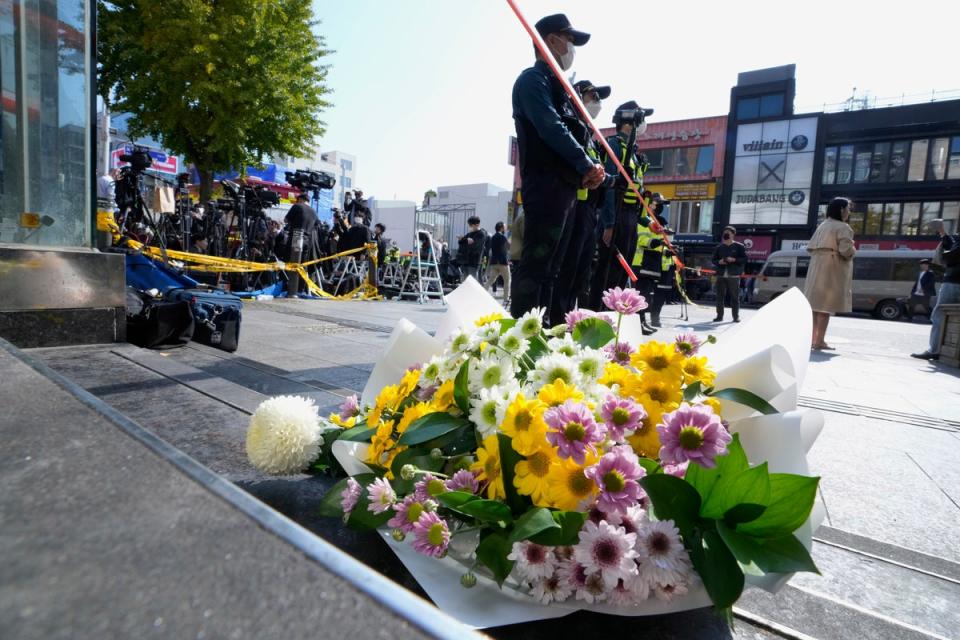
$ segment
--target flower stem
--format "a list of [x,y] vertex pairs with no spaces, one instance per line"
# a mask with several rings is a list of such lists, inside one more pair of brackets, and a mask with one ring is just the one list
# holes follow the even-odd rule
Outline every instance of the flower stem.
[[619,345],[619,340],[620,330],[623,313],[618,312],[618,317],[616,331],[615,344],[614,342],[615,348],[618,343]]

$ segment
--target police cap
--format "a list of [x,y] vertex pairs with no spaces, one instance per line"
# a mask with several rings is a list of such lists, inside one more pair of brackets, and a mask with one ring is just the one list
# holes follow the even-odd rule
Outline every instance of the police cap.
[[578,92],[582,96],[591,91],[596,92],[600,100],[604,100],[608,98],[611,93],[611,86],[596,86],[588,80],[583,80],[574,84],[573,86]]
[[631,100],[617,107],[616,111],[627,111],[640,110],[642,109],[644,116],[648,116],[654,113],[654,109],[650,108],[642,108],[638,105],[636,101]]
[[541,37],[545,39],[549,35],[555,33],[566,34],[572,36],[574,46],[584,46],[590,38],[590,34],[575,30],[566,16],[562,13],[547,16],[538,21],[535,26]]

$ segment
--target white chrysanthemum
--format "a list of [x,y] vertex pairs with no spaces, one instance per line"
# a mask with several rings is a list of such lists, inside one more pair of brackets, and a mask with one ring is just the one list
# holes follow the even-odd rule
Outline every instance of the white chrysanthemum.
[[641,530],[649,522],[647,513],[640,505],[635,505],[627,508],[625,512],[621,512],[605,514],[608,522],[612,525],[622,527],[626,533],[631,533],[638,534]]
[[519,318],[515,326],[522,336],[529,339],[539,335],[543,329],[543,318],[545,310],[538,307],[530,310]]
[[499,341],[498,346],[504,351],[508,353],[515,358],[522,356],[529,348],[530,343],[516,327],[514,327],[502,335]]
[[602,520],[598,524],[588,520],[580,531],[579,542],[574,548],[574,558],[584,566],[587,575],[600,574],[607,589],[612,589],[620,579],[627,579],[638,572],[637,564],[634,560],[637,554],[634,548],[637,534],[627,534],[622,527],[615,527]]
[[601,350],[589,348],[583,348],[573,359],[576,365],[578,375],[584,382],[595,382],[604,372],[605,365],[608,362],[606,354]]
[[514,373],[512,360],[494,352],[489,355],[485,354],[481,359],[472,361],[469,370],[468,385],[471,392],[475,392],[482,388],[504,385],[513,379]]
[[453,356],[459,356],[470,350],[475,346],[474,341],[474,336],[473,332],[458,329],[451,335],[449,349]]
[[556,565],[556,561],[552,550],[548,547],[527,541],[513,543],[511,552],[506,558],[515,562],[513,569],[522,580],[532,582],[542,578],[546,578],[553,575]]
[[538,601],[543,604],[549,604],[552,602],[564,602],[571,594],[573,589],[566,580],[561,577],[557,572],[551,575],[537,580],[532,583],[531,595]]
[[530,372],[533,384],[536,390],[561,378],[567,384],[573,385],[578,382],[579,378],[576,372],[576,366],[572,358],[558,353],[553,353],[539,358],[535,364],[535,368]]
[[579,355],[581,348],[579,344],[575,342],[569,333],[565,333],[560,337],[555,337],[548,340],[547,343],[548,348],[551,352],[558,353],[574,358]]
[[426,382],[439,382],[442,366],[444,359],[436,355],[429,359],[424,365],[421,372],[421,379]]
[[638,574],[625,579],[621,579],[618,583],[609,593],[609,601],[613,604],[619,606],[635,606],[649,598],[651,587],[646,578]]
[[647,520],[641,527],[637,534],[636,547],[640,570],[651,583],[655,582],[670,584],[682,581],[683,577],[690,569],[689,557],[683,546],[679,531],[672,520],[656,521]]
[[686,594],[688,590],[687,585],[682,582],[677,582],[673,583],[658,583],[653,586],[653,591],[657,599],[669,602],[676,597],[680,597]]
[[323,441],[316,405],[312,399],[299,396],[278,396],[262,402],[251,417],[246,439],[246,449],[249,460],[257,469],[273,475],[291,475],[305,470],[319,455]]
[[574,593],[577,600],[583,600],[589,603],[600,602],[606,599],[607,590],[601,573],[588,574],[585,566],[572,557],[562,563],[558,573],[561,579]]
[[464,361],[454,355],[443,359],[440,364],[439,378],[438,379],[441,383],[456,378]]
[[501,387],[482,388],[478,394],[474,395],[470,400],[471,409],[469,417],[483,437],[487,437],[495,432],[503,420],[508,403],[505,397],[505,392]]
[[500,337],[500,326],[499,322],[490,322],[477,329],[474,333],[474,342],[476,347],[482,342],[493,344],[497,343]]

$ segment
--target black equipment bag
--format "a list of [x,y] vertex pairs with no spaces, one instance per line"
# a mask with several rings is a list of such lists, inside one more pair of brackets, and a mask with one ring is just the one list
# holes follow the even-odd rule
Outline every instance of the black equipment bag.
[[181,301],[169,301],[159,300],[133,287],[126,287],[127,340],[138,346],[148,348],[181,346],[189,342],[194,332],[194,320],[188,303]]
[[242,302],[239,297],[219,290],[191,289],[173,289],[166,292],[165,296],[167,300],[188,303],[193,316],[195,326],[193,334],[193,340],[231,352],[235,351],[238,347],[242,308]]

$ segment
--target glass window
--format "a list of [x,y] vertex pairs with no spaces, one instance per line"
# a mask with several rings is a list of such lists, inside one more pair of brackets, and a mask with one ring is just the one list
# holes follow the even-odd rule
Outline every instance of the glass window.
[[928,140],[915,140],[912,144],[909,164],[908,181],[923,181],[927,158],[927,153],[929,142]]
[[706,145],[698,148],[698,153],[695,174],[708,174],[712,172],[713,165],[714,149],[714,145]]
[[737,120],[743,120],[754,119],[759,117],[760,107],[760,99],[756,97],[749,98],[740,98],[737,103]]
[[675,175],[686,176],[692,175],[695,171],[697,162],[698,151],[698,147],[684,147],[675,150],[677,160],[676,171]]
[[352,161],[347,159],[341,159],[341,168],[345,171],[351,171],[352,169]]
[[853,260],[853,280],[891,280],[893,261],[885,258],[857,258]]
[[760,100],[759,111],[760,117],[771,117],[783,115],[784,103],[784,94],[780,93],[762,96]]
[[791,262],[787,261],[774,261],[772,262],[767,262],[763,270],[762,275],[769,277],[790,277],[791,271]]
[[960,202],[954,201],[952,202],[944,202],[942,209],[941,216],[944,221],[945,231],[952,234],[957,232],[960,227]]
[[882,229],[883,209],[883,205],[879,203],[870,203],[866,207],[864,235],[871,236],[880,234]]
[[672,176],[676,175],[677,165],[677,155],[676,153],[677,149],[664,149],[662,153],[662,175],[667,176]]
[[712,234],[712,229],[713,217],[714,201],[711,200],[701,201],[700,224],[698,231],[701,234]]
[[883,205],[884,211],[883,224],[881,234],[887,236],[895,236],[898,232],[900,220],[900,203],[887,203]]
[[833,184],[836,178],[837,162],[837,147],[827,147],[825,151],[824,160],[822,179],[822,184]]
[[913,236],[917,235],[918,231],[920,215],[920,203],[904,203],[903,210],[900,234]]
[[934,139],[930,150],[929,161],[927,173],[927,180],[941,180],[945,179],[948,153],[949,138],[939,138]]
[[858,203],[854,203],[847,222],[851,227],[856,235],[860,236],[863,232],[865,213],[864,207]]
[[826,211],[829,205],[825,204],[821,204],[818,206],[817,225],[818,225],[824,221],[826,217]]
[[854,149],[853,145],[845,145],[840,147],[838,156],[837,175],[836,184],[846,184],[850,183],[852,175]]
[[960,137],[954,137],[951,144],[948,165],[948,179],[960,179]]
[[892,272],[892,280],[897,281],[904,281],[909,282],[918,280],[919,267],[916,261],[912,260],[907,261],[903,260],[894,260]]
[[922,204],[921,209],[921,217],[919,225],[919,235],[936,235],[937,233],[930,224],[932,220],[939,218],[940,212],[940,202],[927,202]]
[[909,142],[905,141],[899,141],[893,143],[890,154],[888,178],[888,182],[902,182],[906,179],[907,171],[907,158],[909,146]]
[[873,151],[873,144],[858,144],[855,148],[854,177],[854,183],[860,183],[867,182],[870,176]]
[[809,266],[810,261],[810,257],[802,256],[797,258],[796,267],[796,277],[801,278],[805,278],[807,274]]
[[649,164],[648,175],[653,173],[655,169],[658,171],[662,170],[663,164],[663,149],[651,149],[643,151],[643,152],[647,157]]
[[875,183],[886,181],[888,174],[888,169],[887,169],[891,145],[887,142],[875,144],[872,157],[872,162],[870,172],[870,182]]
[[343,186],[346,188],[352,188],[352,179],[348,176],[343,176],[342,181]]

